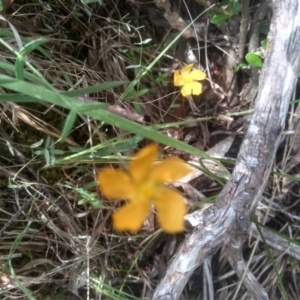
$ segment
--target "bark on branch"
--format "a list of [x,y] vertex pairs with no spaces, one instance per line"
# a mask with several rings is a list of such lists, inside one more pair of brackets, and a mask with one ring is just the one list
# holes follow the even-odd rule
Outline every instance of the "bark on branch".
[[[273,14],[271,28],[268,37],[269,42],[265,62],[260,76],[259,87],[254,113],[249,127],[241,147],[235,168],[231,178],[220,194],[215,204],[207,210],[196,212],[186,217],[195,228],[180,247],[175,257],[169,266],[165,275],[153,295],[153,299],[179,299],[183,289],[193,272],[206,258],[215,253],[225,241],[230,238],[229,252],[231,263],[240,277],[243,269],[236,265],[242,259],[240,251],[235,249],[240,249],[243,239],[250,229],[251,218],[266,184],[285,123],[289,104],[296,81],[299,68],[300,58],[300,0],[273,0]],[[263,288],[254,295],[251,286],[257,287],[256,279],[249,273],[244,279],[245,286],[255,299],[269,299]]]

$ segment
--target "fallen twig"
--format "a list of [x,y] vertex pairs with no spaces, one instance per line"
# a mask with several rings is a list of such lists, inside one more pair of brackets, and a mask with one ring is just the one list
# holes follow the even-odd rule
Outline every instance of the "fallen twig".
[[[251,223],[250,219],[255,210],[267,182],[284,127],[290,101],[296,81],[300,63],[299,53],[300,49],[300,0],[291,0],[285,1],[273,0],[273,15],[270,33],[268,37],[269,43],[263,68],[260,76],[259,89],[256,101],[255,111],[240,150],[232,176],[218,197],[215,204],[207,209],[193,214],[187,218],[195,228],[182,244],[168,268],[165,276],[158,286],[152,299],[179,299],[183,289],[195,269],[206,259],[217,251],[229,237],[229,251],[237,251],[243,244],[241,240],[237,240],[239,235],[241,239],[249,232]],[[251,294],[256,299],[269,299],[262,287],[259,293]],[[249,276],[250,272],[247,276],[254,286],[254,281]],[[252,292],[247,283],[248,293]]]

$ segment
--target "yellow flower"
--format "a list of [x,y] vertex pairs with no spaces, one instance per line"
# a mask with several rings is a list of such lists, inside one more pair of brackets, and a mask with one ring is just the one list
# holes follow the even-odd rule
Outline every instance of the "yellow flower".
[[191,172],[191,169],[180,158],[169,158],[157,164],[154,164],[158,154],[158,148],[156,144],[151,144],[138,152],[134,160],[129,163],[128,171],[105,168],[97,174],[97,178],[100,184],[100,188],[104,196],[111,200],[126,199],[130,202],[112,215],[114,226],[117,230],[123,230],[138,231],[142,226],[149,213],[152,205],[155,204],[158,215],[158,220],[161,226],[166,232],[173,233],[184,231],[184,219],[187,209],[182,196],[179,192],[167,187],[164,183],[178,180]]
[[186,97],[192,94],[197,95],[201,94],[202,90],[202,84],[196,81],[197,80],[203,80],[206,78],[206,74],[200,70],[196,69],[192,71],[193,64],[190,64],[181,69],[181,71],[175,71],[174,74],[174,85],[177,86],[183,86],[181,90],[182,96]]

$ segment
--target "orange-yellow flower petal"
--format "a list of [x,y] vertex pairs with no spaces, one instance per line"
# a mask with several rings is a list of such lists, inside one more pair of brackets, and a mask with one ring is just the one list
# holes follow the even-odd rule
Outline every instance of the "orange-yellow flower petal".
[[194,95],[200,95],[202,92],[202,84],[198,82],[194,81],[193,81],[190,83],[185,84],[181,90],[182,95],[185,97],[189,96],[193,94]]
[[185,84],[185,82],[181,75],[180,75],[179,71],[175,71],[174,74],[174,86],[181,86]]
[[118,211],[113,214],[113,220],[114,228],[118,230],[125,231],[136,231],[140,230],[143,224],[149,213],[151,206],[151,202],[145,201],[134,201],[130,203],[126,205],[125,205]]
[[129,163],[129,170],[133,178],[137,183],[145,181],[147,177],[151,171],[155,160],[156,160],[158,153],[158,146],[155,144],[150,144],[138,152],[134,160]]
[[157,210],[158,216],[158,220],[163,230],[169,233],[176,233],[184,231],[184,217],[187,212],[187,209],[183,198],[180,193],[174,190],[164,187],[160,189],[160,193],[157,194],[157,198],[155,199],[155,203]]
[[183,79],[186,80],[189,76],[194,64],[189,64],[191,65],[188,65],[182,68],[180,72]]
[[105,197],[112,199],[130,199],[134,195],[136,191],[136,187],[132,181],[130,177],[125,171],[121,170],[117,170],[109,168],[106,168],[98,173],[97,178],[100,184],[101,191]]
[[192,84],[194,83],[186,83],[181,90],[181,94],[185,97],[190,96],[192,93],[192,89],[193,85]]
[[170,181],[175,181],[180,179],[192,172],[192,170],[185,162],[178,158],[171,158],[163,161],[154,167],[154,168],[151,175],[151,179],[156,183],[164,183]]
[[190,80],[195,80],[193,81],[200,80],[204,80],[206,78],[206,74],[200,70],[198,69],[196,69],[192,71],[191,72],[189,75]]
[[202,92],[202,84],[198,82],[195,81],[191,83],[192,87],[192,94],[195,95],[200,95]]

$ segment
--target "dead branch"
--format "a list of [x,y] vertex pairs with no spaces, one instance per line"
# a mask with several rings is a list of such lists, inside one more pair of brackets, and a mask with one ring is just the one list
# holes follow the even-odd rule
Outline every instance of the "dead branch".
[[246,42],[246,37],[248,32],[249,20],[249,6],[250,2],[249,0],[244,0],[242,3],[242,7],[241,20],[240,29],[239,48],[239,61],[241,64],[244,60],[244,54]]
[[[218,197],[214,205],[205,210],[196,212],[186,217],[195,228],[181,246],[168,268],[166,273],[153,295],[153,299],[179,299],[183,289],[193,272],[203,261],[216,252],[226,240],[230,239],[228,249],[231,259],[242,245],[242,241],[250,228],[252,215],[262,194],[270,173],[271,168],[285,124],[289,104],[297,78],[300,60],[300,0],[289,0],[285,1],[273,0],[273,14],[270,32],[268,36],[269,43],[263,68],[260,76],[259,89],[256,101],[255,111],[240,150],[235,169],[230,179]],[[239,271],[237,275],[247,278],[246,286],[249,293],[254,292],[249,286],[256,286],[257,283],[252,274],[248,272],[244,277]],[[259,292],[251,295],[256,299],[269,299],[264,290],[261,287]]]

